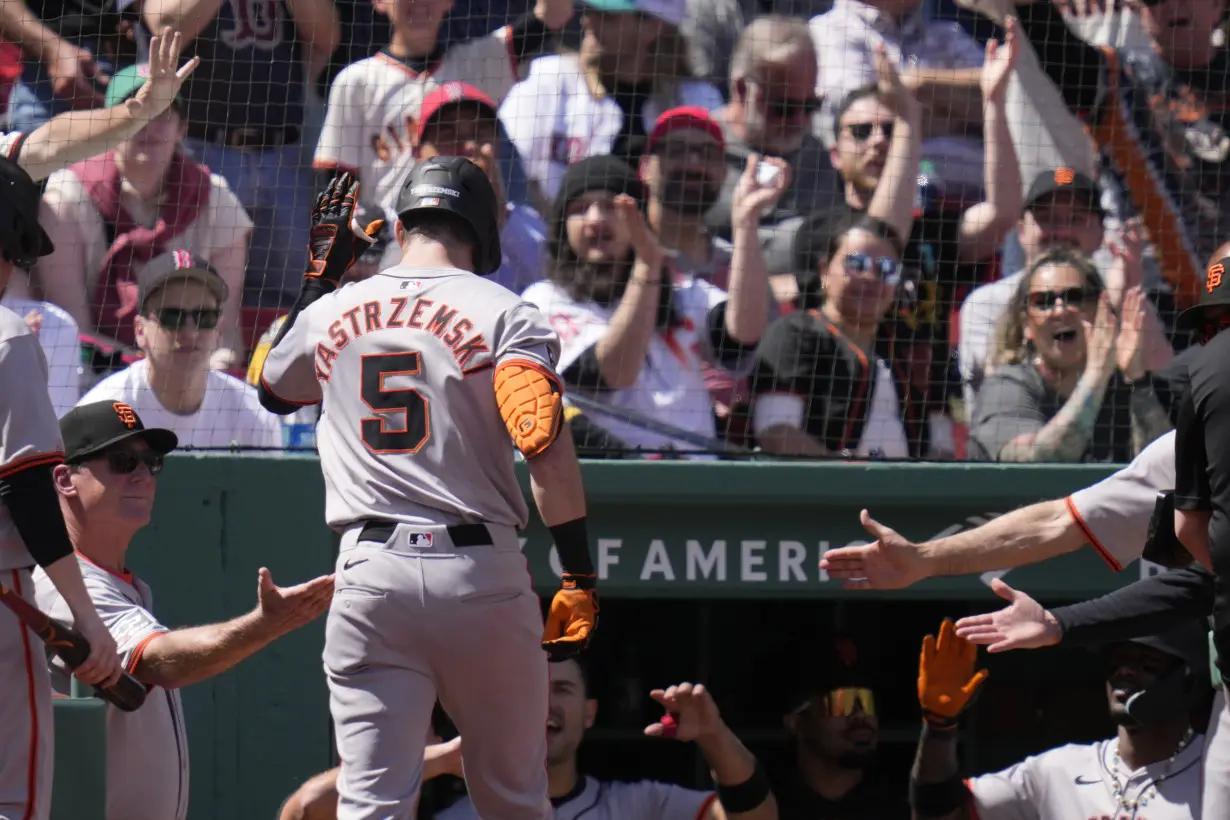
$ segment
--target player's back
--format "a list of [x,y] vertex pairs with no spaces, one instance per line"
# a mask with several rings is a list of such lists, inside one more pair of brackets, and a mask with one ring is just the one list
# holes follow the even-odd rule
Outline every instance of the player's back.
[[327,488],[326,519],[335,528],[360,520],[440,521],[440,512],[459,522],[488,522],[523,527],[529,514],[514,471],[514,450],[498,407],[493,380],[494,365],[511,358],[524,358],[551,369],[559,346],[538,310],[498,284],[464,271],[397,267],[342,288],[313,304],[307,313],[309,338],[317,341],[315,363],[324,398],[317,442]]

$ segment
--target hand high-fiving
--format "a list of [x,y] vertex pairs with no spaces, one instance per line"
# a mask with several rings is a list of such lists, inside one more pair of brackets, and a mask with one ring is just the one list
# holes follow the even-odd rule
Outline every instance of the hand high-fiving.
[[185,81],[195,70],[200,62],[200,57],[194,57],[182,66],[178,67],[183,42],[181,33],[166,26],[162,32],[151,39],[149,46],[148,79],[133,97],[143,115],[150,119],[157,117],[171,106]]
[[1062,630],[1054,617],[1030,596],[1011,587],[1000,579],[996,578],[991,583],[991,589],[1000,597],[1010,602],[1009,606],[995,612],[965,617],[956,622],[956,635],[974,644],[987,646],[990,653],[996,653],[1019,649],[1030,649],[1056,645],[1062,637]]
[[821,559],[820,566],[830,577],[842,580],[842,588],[859,590],[876,589],[886,590],[905,588],[927,577],[928,573],[918,545],[911,542],[892,529],[872,519],[867,510],[861,510],[860,517],[861,524],[876,540],[873,544],[842,547],[828,550]]

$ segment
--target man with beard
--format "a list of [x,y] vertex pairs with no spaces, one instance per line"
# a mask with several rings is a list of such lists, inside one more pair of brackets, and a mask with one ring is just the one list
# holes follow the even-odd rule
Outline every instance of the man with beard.
[[649,451],[696,449],[696,445],[636,426],[619,417],[623,408],[711,440],[716,434],[714,411],[701,368],[705,362],[736,374],[751,366],[752,354],[768,320],[768,285],[756,226],[760,215],[780,194],[781,172],[770,185],[757,181],[758,158],[750,159],[735,199],[739,230],[734,239],[728,293],[698,277],[672,272],[665,250],[645,219],[646,189],[630,166],[610,156],[592,156],[568,167],[551,213],[548,237],[551,258],[546,280],[530,286],[522,298],[539,307],[560,337],[562,347],[558,370],[567,385],[609,404],[612,412],[589,419],[629,447]]
[[811,114],[821,105],[815,93],[817,78],[817,54],[806,23],[800,19],[773,14],[755,18],[742,33],[731,56],[728,93],[729,103],[714,116],[724,131],[726,170],[720,198],[706,216],[706,225],[723,239],[731,239],[733,195],[749,156],[755,153],[784,160],[795,172],[780,200],[763,214],[760,227],[765,244],[769,275],[786,277],[792,285],[792,239],[803,219],[813,211],[828,209],[840,200],[839,181],[824,147],[811,133]]
[[957,753],[957,726],[988,674],[975,671],[976,647],[956,636],[952,622],[945,620],[938,635],[924,638],[918,689],[925,720],[911,777],[911,805],[918,820],[1064,820],[1075,817],[1106,818],[1147,817],[1151,820],[1198,820],[1201,816],[1201,760],[1205,737],[1192,729],[1193,720],[1207,711],[1210,694],[1205,632],[1194,622],[1171,632],[1106,646],[1102,651],[1107,670],[1106,687],[1110,716],[1117,727],[1116,737],[1086,745],[1068,744],[1030,757],[1005,770],[961,781]]
[[852,643],[842,636],[832,643],[796,701],[797,705],[782,720],[795,745],[796,763],[789,780],[777,792],[781,820],[903,820],[910,816],[903,796],[871,774],[880,738],[875,696]]
[[[776,820],[779,812],[767,778],[759,763],[722,719],[715,703],[703,684],[683,683],[649,693],[668,712],[662,720],[645,728],[645,735],[695,743],[708,764],[717,787],[715,792],[688,789],[672,784],[647,780],[631,782],[603,781],[578,773],[577,754],[585,732],[595,723],[598,705],[589,688],[589,680],[580,661],[571,659],[551,664],[549,703],[547,764],[550,796],[557,820],[621,820],[628,818],[647,820]],[[473,820],[478,817],[469,799],[465,798],[437,815],[437,820]]]

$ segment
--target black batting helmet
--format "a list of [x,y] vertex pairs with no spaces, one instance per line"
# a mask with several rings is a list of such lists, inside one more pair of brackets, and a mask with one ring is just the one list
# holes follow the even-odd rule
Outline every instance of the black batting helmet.
[[6,259],[18,267],[25,269],[31,268],[38,258],[50,254],[54,249],[53,243],[38,222],[41,191],[39,185],[16,163],[0,156],[0,251]]
[[445,214],[458,221],[474,234],[474,273],[488,276],[500,267],[502,259],[498,222],[499,203],[493,186],[482,169],[464,157],[435,157],[416,164],[400,193],[396,208],[398,218],[406,228],[413,227],[420,215]]

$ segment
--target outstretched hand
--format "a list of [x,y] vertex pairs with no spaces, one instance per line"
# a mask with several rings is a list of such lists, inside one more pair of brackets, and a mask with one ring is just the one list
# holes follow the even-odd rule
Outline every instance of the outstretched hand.
[[996,653],[1019,649],[1034,649],[1058,644],[1062,636],[1062,631],[1055,617],[1030,596],[1011,587],[1005,582],[997,578],[991,582],[991,589],[998,596],[1009,602],[1009,606],[995,612],[965,617],[956,622],[956,635],[974,644],[987,646],[988,653]]
[[258,573],[258,613],[264,628],[275,637],[283,635],[309,623],[327,611],[332,600],[334,589],[334,577],[332,573],[292,587],[282,588],[275,586],[269,569],[262,567]]
[[194,57],[182,66],[178,67],[183,41],[182,34],[168,26],[163,29],[162,33],[153,37],[149,44],[148,79],[132,98],[146,118],[153,119],[168,109],[174,102],[184,82],[196,69],[200,63],[200,57]]
[[909,541],[892,529],[873,520],[865,508],[860,514],[860,520],[864,528],[876,539],[872,544],[829,549],[820,560],[820,568],[828,573],[830,577],[841,580],[843,588],[859,590],[877,589],[882,590],[903,589],[929,576],[918,545]]
[[713,736],[723,725],[717,705],[704,685],[685,682],[662,689],[651,690],[650,696],[666,710],[666,714],[657,722],[646,727],[643,733],[648,736],[673,738],[681,741],[690,742],[704,736]]

